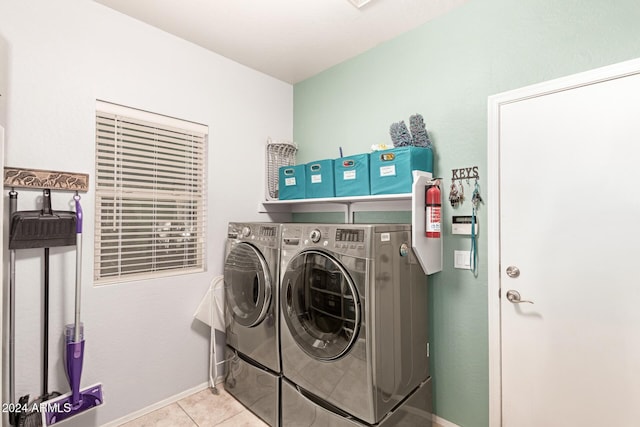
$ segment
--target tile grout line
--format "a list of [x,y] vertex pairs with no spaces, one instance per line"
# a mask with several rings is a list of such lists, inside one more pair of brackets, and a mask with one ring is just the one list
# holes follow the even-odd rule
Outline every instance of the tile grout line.
[[[247,408],[243,406],[242,409],[218,421],[213,427],[217,426],[244,412],[249,410]],[[196,427],[202,427],[196,421],[189,413],[188,410],[181,405],[181,400],[176,402],[180,408],[192,421]],[[214,394],[215,396],[219,398],[221,397],[220,392],[218,390],[218,394]],[[233,399],[237,401],[234,397]]]
[[223,423],[227,421],[236,416],[240,415],[246,408],[233,414],[221,420],[212,427],[214,427]]
[[180,403],[180,401],[178,401],[176,402],[178,406],[187,416],[193,423],[195,427],[200,427],[199,425],[187,411]]

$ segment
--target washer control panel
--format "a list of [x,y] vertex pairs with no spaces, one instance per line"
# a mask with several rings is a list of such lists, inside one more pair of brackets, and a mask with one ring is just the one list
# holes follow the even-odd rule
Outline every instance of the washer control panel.
[[320,248],[340,254],[349,255],[359,257],[366,257],[368,253],[370,228],[368,226],[327,224],[287,224],[283,227],[282,240],[282,250],[286,252],[288,250],[297,247],[300,249],[309,248]]

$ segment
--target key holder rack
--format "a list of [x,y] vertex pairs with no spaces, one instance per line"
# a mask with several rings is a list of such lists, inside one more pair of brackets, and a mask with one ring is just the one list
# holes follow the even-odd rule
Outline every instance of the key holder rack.
[[[480,179],[478,170],[478,166],[469,167],[456,169],[452,169],[452,177],[448,195],[449,202],[454,209],[460,206],[467,198],[465,194],[465,189],[463,181],[466,181],[467,185],[471,185],[470,180],[474,178],[476,185]],[[474,198],[475,196],[475,190],[473,187],[469,189],[474,191]]]
[[473,166],[471,167],[455,169],[452,169],[452,182],[458,180],[466,180],[475,179],[479,180],[480,179],[478,171],[479,167],[477,166]]

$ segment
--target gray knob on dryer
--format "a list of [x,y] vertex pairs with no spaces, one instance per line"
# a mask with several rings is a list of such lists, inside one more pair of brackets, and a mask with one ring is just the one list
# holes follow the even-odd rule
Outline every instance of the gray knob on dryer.
[[321,234],[320,230],[316,229],[315,229],[311,231],[310,235],[310,239],[313,243],[317,243],[319,242],[321,238]]

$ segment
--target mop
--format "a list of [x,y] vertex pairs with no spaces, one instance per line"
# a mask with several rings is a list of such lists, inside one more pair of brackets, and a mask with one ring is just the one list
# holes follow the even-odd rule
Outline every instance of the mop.
[[80,383],[83,363],[84,347],[83,325],[80,321],[81,289],[82,228],[82,209],[80,203],[80,197],[77,193],[74,197],[77,217],[76,228],[76,272],[75,295],[75,315],[74,324],[67,325],[65,331],[66,353],[66,371],[70,386],[71,392],[44,403],[42,409],[42,421],[44,426],[49,426],[85,412],[102,404],[103,403],[102,384],[97,384],[82,390],[80,388]]

